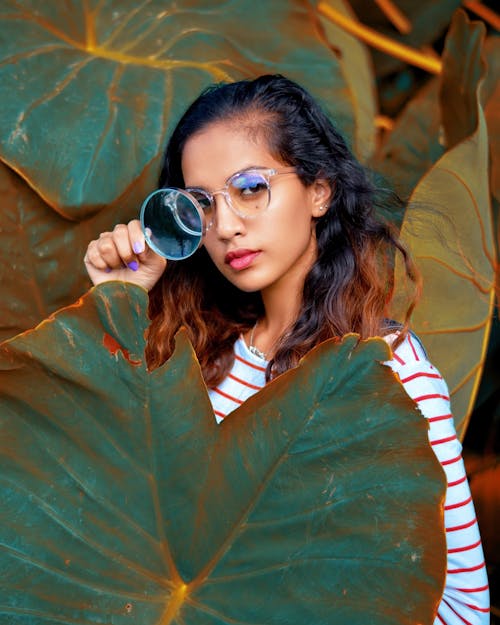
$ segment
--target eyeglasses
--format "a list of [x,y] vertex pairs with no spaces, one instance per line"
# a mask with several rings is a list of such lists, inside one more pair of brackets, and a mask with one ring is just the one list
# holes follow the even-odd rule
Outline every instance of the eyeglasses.
[[237,172],[228,178],[224,187],[212,192],[199,188],[188,187],[184,190],[195,198],[203,211],[206,220],[205,229],[207,230],[212,226],[215,212],[215,205],[214,196],[218,194],[223,195],[228,205],[236,215],[244,219],[253,218],[265,211],[269,207],[271,196],[271,190],[270,181],[272,177],[296,172],[295,167],[288,167],[279,170],[271,168],[250,168]]
[[269,206],[271,196],[270,179],[278,175],[296,173],[295,167],[279,169],[257,167],[239,171],[228,178],[224,187],[211,193],[201,188],[193,188],[181,189],[173,187],[165,187],[152,192],[143,202],[140,212],[140,221],[147,244],[158,254],[170,260],[179,260],[190,257],[201,245],[204,234],[212,226],[215,212],[214,195],[222,194],[231,210],[242,219],[249,219],[263,213]]

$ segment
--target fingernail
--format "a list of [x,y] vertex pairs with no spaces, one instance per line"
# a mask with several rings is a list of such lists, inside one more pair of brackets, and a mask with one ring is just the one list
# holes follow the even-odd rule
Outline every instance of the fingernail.
[[149,237],[151,238],[152,234],[152,230],[148,227],[146,227],[145,230],[145,234]]
[[109,273],[113,270],[109,267],[106,267],[105,270],[106,273]]
[[143,252],[145,248],[144,246],[144,242],[140,241],[137,241],[133,243],[133,251],[137,254],[141,253]]
[[139,265],[138,262],[134,261],[132,261],[127,265],[132,271],[136,271],[139,269]]

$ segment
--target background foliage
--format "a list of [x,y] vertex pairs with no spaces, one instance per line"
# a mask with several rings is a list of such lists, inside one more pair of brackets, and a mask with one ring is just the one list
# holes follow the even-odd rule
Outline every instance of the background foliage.
[[[500,374],[500,335],[493,284],[499,283],[498,258],[499,147],[498,16],[486,14],[487,3],[463,2],[447,0],[414,2],[399,0],[396,4],[407,24],[380,2],[281,0],[272,3],[204,1],[69,0],[63,3],[22,0],[4,0],[0,6],[0,196],[3,202],[0,217],[0,338],[5,339],[33,326],[55,310],[74,301],[89,285],[81,263],[87,243],[105,229],[136,216],[143,197],[155,186],[163,148],[169,132],[187,103],[208,83],[279,71],[302,83],[318,97],[337,122],[359,158],[411,200],[405,215],[388,215],[399,225],[424,274],[424,292],[414,325],[450,385],[457,428],[465,439],[469,471],[489,565],[499,564],[500,543],[495,528],[499,520],[500,497],[494,481],[499,475]],[[381,52],[373,47],[373,31],[405,44],[433,63],[434,70],[422,69],[395,52]],[[489,570],[495,597],[496,568]],[[327,18],[326,6],[342,19]],[[355,28],[372,27],[366,36]],[[341,19],[355,26],[349,33]]]

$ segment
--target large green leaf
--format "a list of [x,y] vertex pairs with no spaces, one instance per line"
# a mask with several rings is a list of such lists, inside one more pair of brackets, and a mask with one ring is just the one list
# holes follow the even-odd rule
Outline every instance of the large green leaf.
[[0,110],[0,158],[24,177],[51,206],[68,218],[81,218],[116,200],[132,185],[141,184],[140,177],[146,166],[153,163],[157,167],[169,131],[189,102],[209,83],[271,72],[283,72],[307,86],[326,104],[332,103],[337,118],[348,134],[353,134],[352,114],[345,84],[335,56],[319,37],[313,14],[307,2],[280,0],[270,3],[256,3],[250,0],[208,2],[201,0],[171,4],[158,0],[139,3],[135,0],[69,0],[64,3],[41,3],[34,0],[6,0],[0,4],[0,82],[2,86],[2,106]]
[[440,86],[440,106],[442,113],[442,140],[447,149],[452,148],[474,132],[478,124],[478,85],[485,74],[485,65],[481,57],[481,53],[484,43],[486,29],[482,23],[475,22],[471,23],[464,11],[460,10],[456,12],[451,23],[449,34],[446,40],[442,58],[444,68]]
[[438,102],[439,84],[439,79],[430,80],[408,104],[397,119],[393,128],[387,135],[374,156],[372,163],[373,168],[386,177],[402,197],[406,199],[421,178],[439,159],[444,154],[445,150],[440,140],[439,132],[441,121],[441,113]]
[[[413,193],[401,230],[401,236],[409,248],[423,275],[424,287],[422,299],[415,311],[413,325],[418,334],[422,336],[433,360],[447,380],[450,388],[457,432],[463,437],[474,402],[483,367],[493,313],[496,254],[493,236],[488,180],[488,143],[485,119],[479,100],[480,72],[464,62],[462,66],[470,80],[467,88],[475,87],[475,111],[471,112],[478,120],[473,134],[459,142],[447,152],[422,179]],[[449,44],[463,40],[468,32],[476,50],[476,63],[480,64],[480,43],[477,30],[484,36],[484,28],[479,24],[470,24],[463,12],[458,12],[454,18],[449,36]],[[405,275],[399,262],[396,268],[396,292],[403,294],[405,290]],[[399,316],[400,301],[397,297],[393,314]],[[468,48],[464,43],[462,51]]]
[[198,364],[183,332],[178,335],[175,354],[163,367],[148,374],[143,357],[147,294],[140,288],[114,282],[93,289],[79,302],[1,346],[1,415],[0,608],[1,620],[12,625],[127,623],[168,625],[286,623],[291,625],[340,623],[386,625],[432,621],[445,581],[446,550],[442,519],[445,477],[427,441],[427,424],[383,361],[389,357],[389,347],[380,339],[359,342],[353,334],[337,344],[330,340],[311,352],[297,368],[277,378],[217,426]]
[[83,266],[83,249],[74,248],[73,225],[48,207],[32,189],[10,169],[0,162],[0,196],[2,200],[2,208],[0,212],[0,283],[2,287],[2,297],[0,301],[0,340],[10,337],[38,323],[54,310],[69,302],[67,298],[72,297],[73,301],[81,294],[84,285]]
[[136,210],[127,207],[131,204],[139,204],[137,192],[133,189],[117,203],[89,218],[80,222],[69,221],[55,212],[24,181],[0,161],[0,196],[2,200],[2,208],[0,212],[0,283],[2,287],[2,296],[0,300],[0,340],[8,338],[35,325],[55,310],[74,301],[90,284],[84,268],[83,259],[86,248],[90,240],[97,237],[99,232],[112,229],[116,223],[126,221],[138,215]]

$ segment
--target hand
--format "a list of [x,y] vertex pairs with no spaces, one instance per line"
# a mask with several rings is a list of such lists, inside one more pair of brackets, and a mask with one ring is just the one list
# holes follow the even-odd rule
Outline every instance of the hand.
[[146,244],[139,220],[132,220],[127,225],[123,224],[116,225],[112,232],[102,232],[98,239],[90,242],[85,255],[84,261],[88,274],[94,285],[113,280],[119,280],[134,283],[149,291],[159,279],[166,266],[166,259],[156,254]]

